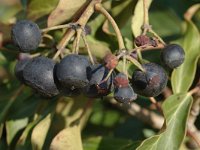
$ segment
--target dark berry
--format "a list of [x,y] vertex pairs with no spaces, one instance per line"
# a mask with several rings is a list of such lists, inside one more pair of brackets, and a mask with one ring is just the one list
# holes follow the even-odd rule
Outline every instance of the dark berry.
[[28,62],[32,60],[29,59],[21,59],[23,60],[19,60],[16,65],[14,70],[15,74],[15,75],[20,82],[24,83],[24,79],[23,74],[24,69]]
[[159,95],[166,86],[167,82],[167,76],[163,68],[160,66],[154,63],[148,63],[142,65],[145,70],[145,72],[141,71],[142,70],[137,70],[133,73],[132,78],[132,85],[134,90],[137,94],[142,95],[148,97],[154,97]]
[[63,94],[63,95],[68,97],[72,97],[80,95],[82,90],[80,89],[72,89],[68,88],[64,88],[61,90],[61,94]]
[[108,80],[104,81],[104,80],[107,76],[110,70],[105,67],[104,66],[100,64],[96,64],[88,68],[87,73],[88,78],[89,82],[89,85],[84,88],[84,93],[89,97],[94,97],[92,98],[105,96],[107,95],[112,91],[113,87],[113,83],[114,73],[112,73]]
[[135,43],[137,47],[138,45],[138,47],[150,44],[151,41],[149,37],[145,35],[139,35],[141,36],[137,36],[135,39]]
[[184,61],[185,55],[184,51],[182,47],[176,44],[171,44],[169,45],[168,45],[162,50],[161,55],[161,59],[163,63],[167,66],[172,69],[176,68],[181,65]]
[[135,94],[131,86],[129,85],[126,87],[120,87],[115,89],[114,93],[114,97],[118,102],[123,103],[129,103],[136,99],[137,98],[137,94]]
[[123,73],[118,73],[120,74],[117,74],[114,80],[114,83],[115,87],[127,87],[129,83],[128,77]]
[[86,86],[89,82],[87,78],[87,68],[91,65],[90,62],[86,56],[79,55],[75,54],[70,54],[61,60],[61,61],[57,66],[56,71],[56,75],[59,82],[63,87],[72,88],[82,88]]
[[22,21],[18,21],[13,27],[11,32],[11,36],[14,43],[20,50],[20,51],[25,52],[29,52],[34,50],[37,49],[40,43],[41,39],[41,32],[38,26],[38,25],[31,21],[27,20],[20,20]]
[[44,57],[39,57],[34,58],[29,62],[28,62],[24,69],[23,74],[24,79],[25,83],[26,84],[35,90],[42,95],[46,97],[51,97],[55,96],[59,94],[54,78],[54,68],[55,64],[51,59]]

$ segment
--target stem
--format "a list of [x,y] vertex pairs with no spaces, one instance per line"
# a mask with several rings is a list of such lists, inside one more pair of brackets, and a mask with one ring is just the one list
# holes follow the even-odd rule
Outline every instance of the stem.
[[196,143],[197,144],[198,144],[199,149],[200,147],[200,139],[194,134],[196,133],[194,133],[189,130],[187,130],[187,135],[191,137]]
[[48,31],[60,29],[65,28],[69,28],[70,26],[70,24],[63,24],[65,25],[60,25],[47,28],[40,30],[43,32],[48,32]]
[[124,54],[123,59],[123,72],[128,78],[127,74],[126,65],[126,56]]
[[96,4],[95,6],[95,10],[96,10],[103,14],[110,22],[112,26],[115,31],[118,41],[119,47],[119,49],[125,49],[125,45],[123,40],[122,35],[120,31],[118,26],[113,18],[101,4]]
[[83,31],[81,35],[83,40],[83,41],[87,50],[91,63],[94,65],[94,62],[93,57],[91,53],[91,51],[87,42],[86,37],[84,32]]
[[149,32],[153,34],[163,45],[167,45],[166,44],[162,39],[156,32],[151,29],[149,29]]
[[199,92],[200,88],[200,85],[198,85],[187,93],[190,95],[192,95],[198,92]]
[[[101,3],[102,0],[91,0],[85,10],[76,22],[78,24],[81,26],[85,26],[85,25],[88,21],[91,16],[94,12],[94,8],[95,4],[100,3]],[[64,36],[57,46],[58,51],[56,53],[53,58],[54,60],[57,59],[57,58],[60,54],[63,48],[65,48],[65,47],[68,43],[70,39],[74,36],[75,32],[75,30],[69,28],[69,30],[68,28]]]
[[83,30],[79,29],[78,28],[77,33],[75,45],[75,49],[74,50],[77,55],[79,53],[79,49],[80,37],[82,33],[82,31]]
[[143,31],[143,35],[146,35],[147,30],[149,29],[145,27],[148,26],[149,26],[149,19],[147,18],[149,18],[147,5],[147,1],[145,0],[143,0],[143,5],[144,17],[144,21],[143,25],[144,29]]
[[111,69],[107,75],[99,84],[99,85],[107,81],[112,73],[114,69]]
[[150,97],[149,99],[156,107],[159,112],[163,115],[163,111],[160,105],[159,105],[154,97]]
[[144,72],[146,71],[144,69],[138,61],[130,56],[126,55],[128,56],[126,56],[127,60],[131,61],[134,65]]

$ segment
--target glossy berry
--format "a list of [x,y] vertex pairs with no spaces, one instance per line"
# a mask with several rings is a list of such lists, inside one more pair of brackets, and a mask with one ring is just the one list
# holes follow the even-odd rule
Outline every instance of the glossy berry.
[[145,72],[141,71],[142,70],[137,70],[133,73],[132,78],[132,85],[134,90],[137,94],[142,95],[148,97],[154,97],[159,95],[166,86],[167,82],[167,76],[163,68],[160,66],[154,63],[147,63],[143,65],[142,65],[145,70]]
[[114,83],[115,87],[127,87],[129,85],[129,81],[127,77],[124,73],[121,73],[117,74],[114,80]]
[[20,82],[24,83],[24,81],[23,72],[25,67],[30,60],[31,59],[22,59],[24,60],[19,60],[16,65],[14,70],[15,74],[15,75]]
[[82,88],[86,86],[89,82],[87,78],[87,68],[91,65],[87,57],[82,55],[72,54],[70,54],[61,60],[61,61],[57,66],[56,71],[56,75],[59,82],[63,87],[66,87],[71,89],[78,88]]
[[120,87],[115,89],[114,93],[114,97],[118,102],[123,103],[129,103],[136,99],[137,98],[137,94],[135,94],[131,86],[129,85],[126,87]]
[[163,63],[167,66],[172,69],[176,68],[181,65],[184,61],[185,55],[184,51],[182,47],[176,44],[171,44],[169,45],[168,45],[162,50],[161,55],[161,59]]
[[88,81],[89,79],[89,85],[85,87],[84,92],[86,95],[86,96],[95,98],[96,97],[100,97],[108,95],[112,90],[113,88],[113,82],[114,74],[112,73],[110,77],[109,77],[107,81],[101,82],[105,79],[109,72],[109,69],[100,64],[96,64],[89,67],[87,71]]
[[51,97],[55,96],[59,94],[59,92],[55,83],[54,76],[54,68],[55,64],[51,59],[44,57],[40,56],[42,57],[38,57],[34,58],[29,62],[27,64],[24,68],[23,75],[24,80],[25,84],[26,84],[35,90],[42,95],[46,97]]
[[41,32],[38,26],[38,25],[31,21],[27,20],[20,20],[22,21],[18,21],[13,27],[11,32],[11,36],[14,43],[19,49],[20,51],[25,52],[30,52],[38,48],[39,45],[41,40]]

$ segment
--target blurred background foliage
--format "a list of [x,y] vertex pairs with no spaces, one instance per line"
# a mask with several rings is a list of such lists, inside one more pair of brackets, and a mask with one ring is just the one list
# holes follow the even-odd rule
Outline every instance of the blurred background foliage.
[[[83,118],[79,119],[80,114],[88,104],[88,99],[82,96],[76,97],[72,99],[65,97],[56,97],[53,99],[47,99],[43,98],[27,87],[22,87],[21,83],[14,77],[14,67],[19,56],[19,52],[13,45],[11,41],[10,34],[11,27],[17,20],[24,19],[29,19],[37,23],[41,29],[47,27],[47,25],[54,25],[71,21],[75,13],[85,1],[55,0],[0,0],[0,111],[0,149],[17,149],[21,150],[34,149],[49,149],[49,145],[56,147],[56,138],[63,138],[69,136],[75,135],[71,129],[69,135],[61,132],[66,129],[73,123],[79,121],[81,125],[83,146],[85,150],[109,150],[134,149],[143,140],[151,136],[156,134],[158,130],[147,124],[135,116],[131,116],[114,105],[107,100],[113,97],[111,95],[104,99],[90,100],[89,102],[93,103],[84,114]],[[184,14],[191,6],[200,2],[199,0],[153,0],[150,9],[150,23],[155,31],[168,43],[178,40],[183,35],[186,26],[184,18]],[[95,13],[87,24],[92,32],[87,37],[87,39],[93,54],[97,59],[101,59],[108,51],[114,51],[118,48],[117,39],[113,36],[111,27],[105,22],[105,18],[101,15]],[[133,14],[137,0],[104,0],[103,4],[115,19],[120,28],[124,38],[126,46],[131,49],[134,47],[133,41],[134,37],[131,30],[131,25]],[[44,39],[46,45],[38,49],[42,54],[51,56],[55,51],[54,47],[61,39],[65,30],[58,30],[49,33],[54,37],[54,40]],[[160,50],[144,52],[143,57],[147,60],[161,64],[159,58]],[[152,107],[151,103],[145,97],[140,97],[134,102],[141,106],[156,112]],[[193,22],[200,31],[200,10],[193,16]],[[63,11],[58,18],[57,8],[62,6]],[[81,53],[86,53],[83,43],[80,43]],[[200,117],[195,124],[200,129]],[[134,69],[130,65],[129,70],[130,74]],[[68,46],[69,49],[73,46],[71,41]],[[20,92],[17,92],[22,88],[24,89]],[[68,142],[62,145],[67,146]],[[162,99],[161,95],[158,99]]]

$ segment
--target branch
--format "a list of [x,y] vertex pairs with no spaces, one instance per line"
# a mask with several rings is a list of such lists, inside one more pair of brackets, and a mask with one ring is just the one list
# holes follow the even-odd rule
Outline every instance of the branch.
[[136,103],[126,104],[121,104],[117,102],[115,101],[117,100],[111,99],[110,102],[112,104],[118,108],[126,112],[130,115],[136,117],[140,120],[142,120],[142,121],[156,129],[161,129],[163,125],[164,121],[164,118],[161,116],[153,112],[148,110],[149,109],[142,108],[137,104]]
[[[75,23],[81,26],[85,26],[91,16],[94,12],[94,7],[97,3],[101,3],[102,0],[91,0],[89,4],[88,5],[85,10],[79,18]],[[70,28],[69,30],[68,28],[64,36],[57,46],[58,51],[56,53],[53,58],[55,60],[60,54],[63,48],[65,48],[65,47],[68,43],[70,39],[74,36],[75,32],[75,30]]]

